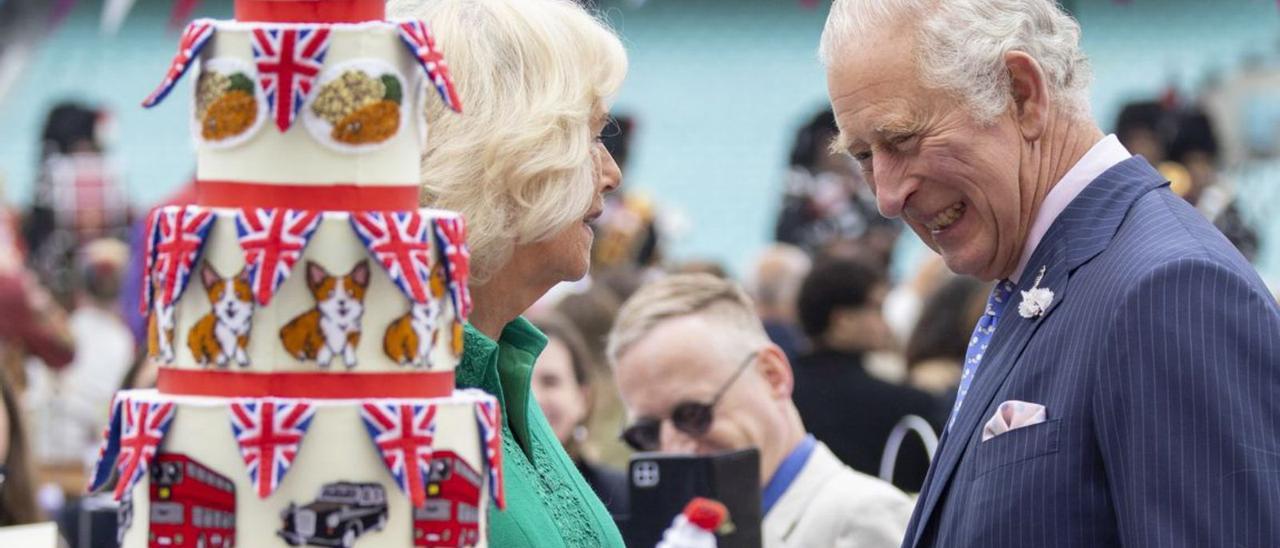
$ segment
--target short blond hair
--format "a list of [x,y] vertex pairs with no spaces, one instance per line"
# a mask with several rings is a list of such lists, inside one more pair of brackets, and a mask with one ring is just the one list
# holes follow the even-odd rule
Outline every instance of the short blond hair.
[[696,315],[709,319],[726,328],[726,337],[718,337],[709,344],[730,343],[736,348],[759,346],[769,343],[769,339],[755,310],[752,300],[737,283],[708,274],[698,273],[672,275],[644,285],[625,303],[619,312],[608,338],[607,353],[610,364],[616,365],[619,357],[647,335],[661,322],[675,318]]
[[425,205],[459,211],[467,221],[474,279],[483,284],[508,260],[515,245],[545,240],[571,224],[581,222],[595,197],[592,120],[607,113],[607,104],[618,91],[627,70],[626,52],[614,31],[570,0],[391,0],[387,10],[394,16],[426,20],[445,56],[464,110],[460,116],[446,111],[441,101],[427,101],[426,114],[429,132],[421,163],[422,201]]

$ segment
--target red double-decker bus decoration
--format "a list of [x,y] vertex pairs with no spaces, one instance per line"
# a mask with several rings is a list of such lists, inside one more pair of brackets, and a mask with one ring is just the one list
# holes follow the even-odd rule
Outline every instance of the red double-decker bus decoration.
[[158,455],[151,467],[150,495],[149,548],[197,547],[202,548],[231,548],[235,543],[235,487],[231,480],[183,454],[168,453]]
[[443,547],[472,546],[479,542],[480,498],[483,481],[481,475],[453,451],[439,450],[433,456],[427,486],[427,500],[423,507],[413,509],[414,547]]

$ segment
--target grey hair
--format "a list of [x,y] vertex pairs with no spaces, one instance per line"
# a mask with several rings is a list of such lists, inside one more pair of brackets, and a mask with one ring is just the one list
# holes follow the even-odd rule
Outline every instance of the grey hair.
[[616,367],[619,358],[664,321],[685,316],[699,315],[711,320],[724,329],[724,336],[707,343],[736,348],[758,347],[768,343],[769,339],[760,320],[756,314],[753,302],[740,285],[707,273],[669,275],[644,285],[624,303],[617,315],[608,337],[606,355],[611,365]]
[[819,55],[825,67],[833,67],[853,39],[874,29],[886,27],[904,17],[918,18],[915,55],[921,80],[926,86],[947,91],[964,100],[977,120],[989,123],[1005,111],[1011,98],[1009,76],[1004,64],[1004,55],[1011,51],[1023,51],[1038,62],[1046,76],[1049,93],[1070,116],[1081,117],[1089,113],[1088,88],[1091,78],[1089,63],[1079,44],[1081,29],[1077,21],[1059,7],[1055,0],[835,0],[821,38]]

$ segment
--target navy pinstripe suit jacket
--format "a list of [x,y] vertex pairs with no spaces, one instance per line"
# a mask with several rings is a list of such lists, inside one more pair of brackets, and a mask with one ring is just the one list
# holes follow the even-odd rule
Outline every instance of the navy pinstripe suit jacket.
[[[1020,293],[1009,302],[952,430],[943,437],[912,518],[904,545],[955,547],[1280,547],[1280,309],[1253,269],[1212,225],[1168,189],[1162,177],[1143,159],[1136,156],[1111,168],[1083,190],[1053,224],[1030,259],[1020,290],[1029,289],[1042,265],[1046,272],[1040,286],[1053,290],[1056,299],[1043,317],[1025,320],[1016,311]],[[982,427],[1002,401],[1019,400],[1045,405],[1047,421],[981,441]]]

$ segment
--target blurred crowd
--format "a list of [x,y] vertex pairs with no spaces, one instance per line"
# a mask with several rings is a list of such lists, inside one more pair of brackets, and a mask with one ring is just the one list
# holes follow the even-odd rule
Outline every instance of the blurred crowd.
[[[899,264],[903,225],[878,215],[874,198],[851,159],[827,149],[837,130],[832,112],[823,110],[804,123],[796,133],[780,195],[773,245],[762,251],[740,279],[767,334],[788,358],[795,381],[790,395],[806,430],[853,470],[884,479],[909,494],[920,489],[938,433],[955,397],[968,338],[991,287],[973,279],[954,276],[931,253],[917,264]],[[153,383],[142,348],[146,347],[136,301],[140,276],[138,210],[132,209],[106,150],[110,117],[89,107],[68,102],[50,111],[44,130],[39,180],[25,210],[0,206],[0,424],[0,526],[57,518],[70,530],[115,390]],[[673,261],[667,254],[661,202],[626,188],[610,195],[596,228],[591,274],[581,282],[556,287],[528,313],[550,340],[535,369],[533,391],[556,436],[613,514],[627,514],[627,483],[622,471],[632,450],[618,437],[628,421],[608,359],[607,338],[621,307],[641,286],[672,273],[702,272],[729,279],[725,266],[709,260]],[[1259,236],[1239,214],[1230,182],[1224,179],[1213,120],[1202,110],[1166,99],[1128,104],[1115,122],[1115,132],[1129,150],[1145,156],[1169,178],[1176,192],[1203,211],[1250,260],[1258,253]],[[637,120],[618,115],[603,139],[624,173]]]

